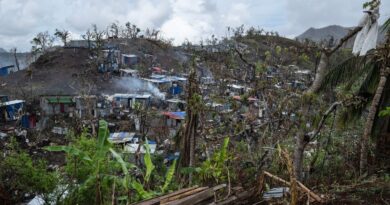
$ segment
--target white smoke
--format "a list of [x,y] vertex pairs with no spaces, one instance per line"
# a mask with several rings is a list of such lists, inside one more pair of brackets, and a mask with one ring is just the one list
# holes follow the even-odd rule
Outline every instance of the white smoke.
[[159,88],[154,85],[150,82],[136,78],[132,77],[121,77],[121,78],[115,81],[118,87],[125,90],[126,92],[133,93],[138,93],[147,92],[153,95],[153,96],[163,100],[165,99],[165,94],[159,90]]

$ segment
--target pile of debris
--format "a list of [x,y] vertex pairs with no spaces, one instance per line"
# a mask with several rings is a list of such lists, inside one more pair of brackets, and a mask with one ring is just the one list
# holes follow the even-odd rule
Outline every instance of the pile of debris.
[[[243,187],[232,187],[223,184],[213,187],[199,187],[197,186],[189,188],[185,188],[165,195],[133,204],[134,205],[201,205],[205,204],[212,205],[245,204],[277,204],[284,203],[290,196],[291,183],[268,172],[264,171],[259,179],[258,183],[260,186],[248,190],[244,190]],[[298,201],[302,202],[319,204],[326,203],[326,199],[322,196],[316,194],[300,182],[296,181],[297,186],[296,188],[300,196]],[[269,178],[274,181],[284,184],[287,187],[276,187],[265,191],[264,183],[265,185],[265,177]],[[227,187],[226,192],[222,189]]]
[[[216,205],[231,204],[237,204],[234,202],[240,199],[240,194],[236,195],[232,195],[221,200],[217,200],[217,191],[218,191],[226,187],[226,184],[222,184],[217,186],[209,188],[210,187],[197,187],[197,186],[189,188],[182,189],[171,193],[166,195],[144,201],[134,204],[135,205],[189,205],[210,204]],[[244,192],[241,192],[241,196]]]

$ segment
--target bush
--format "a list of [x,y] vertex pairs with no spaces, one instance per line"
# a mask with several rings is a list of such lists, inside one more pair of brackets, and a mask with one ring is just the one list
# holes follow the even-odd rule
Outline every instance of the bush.
[[51,193],[55,190],[58,182],[58,176],[56,172],[51,172],[46,169],[47,165],[46,161],[42,160],[34,161],[29,155],[29,154],[19,148],[16,144],[15,140],[11,140],[14,141],[11,143],[10,152],[7,156],[0,158],[0,186],[3,190],[7,190],[12,197],[12,201],[19,202],[24,199],[24,194],[35,195],[39,195],[47,201],[51,201],[49,195]]

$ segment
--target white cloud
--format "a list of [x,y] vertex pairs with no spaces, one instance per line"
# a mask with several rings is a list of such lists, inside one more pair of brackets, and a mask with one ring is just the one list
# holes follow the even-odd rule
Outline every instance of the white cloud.
[[[269,30],[275,30],[283,35],[292,37],[301,33],[310,27],[320,27],[333,24],[348,26],[356,25],[362,14],[362,4],[365,0],[279,0],[273,1],[265,0],[135,0],[50,0],[0,0],[0,47],[7,49],[16,46],[21,50],[30,50],[30,41],[36,33],[47,30],[54,33],[55,28],[71,30],[74,39],[88,29],[93,23],[102,28],[115,21],[123,25],[127,20],[144,29],[151,28],[161,29],[166,37],[175,39],[175,43],[180,43],[186,39],[197,42],[214,34],[218,36],[225,35],[227,26],[235,27],[241,25],[260,27]],[[381,9],[382,17],[388,18],[390,13],[390,1],[383,0]]]

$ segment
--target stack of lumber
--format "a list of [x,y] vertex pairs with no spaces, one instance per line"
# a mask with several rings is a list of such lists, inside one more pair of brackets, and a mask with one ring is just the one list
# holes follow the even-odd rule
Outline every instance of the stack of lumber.
[[215,192],[227,186],[226,184],[222,184],[217,186],[209,188],[210,187],[196,187],[198,186],[183,189],[170,193],[166,195],[147,200],[134,204],[135,205],[190,205],[209,204],[213,204],[215,196]]

